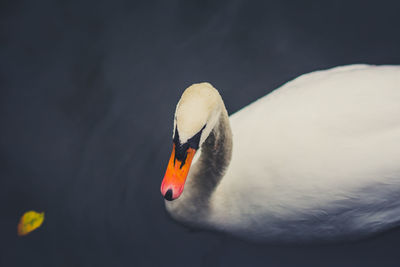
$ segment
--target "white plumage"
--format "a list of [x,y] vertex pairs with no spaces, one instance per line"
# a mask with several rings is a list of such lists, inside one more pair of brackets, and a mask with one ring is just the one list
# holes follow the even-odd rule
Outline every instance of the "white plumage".
[[[229,135],[223,140],[216,140],[210,153],[204,153],[208,135],[202,137],[202,155],[193,164],[181,197],[171,202],[166,201],[167,208],[173,217],[182,222],[206,228],[220,230],[249,240],[280,242],[327,241],[355,239],[381,231],[400,224],[400,66],[391,66],[350,65],[312,73],[301,76],[235,113],[229,118],[232,134],[233,148],[229,149]],[[181,113],[176,122],[178,126],[186,129],[182,141],[195,134],[202,123],[218,137],[220,128],[229,131],[229,127],[218,127],[218,123],[206,123],[223,117],[225,109],[222,101],[214,101],[220,96],[205,95],[197,98],[202,102],[208,97],[217,104],[211,107],[199,104],[194,111]],[[227,145],[226,154],[232,153],[230,164],[228,154],[226,171],[217,170],[219,164],[209,164],[210,160],[218,160],[217,150]],[[188,91],[190,101],[196,101],[196,94],[189,91],[208,91],[211,85],[203,83]],[[202,186],[208,178],[217,180],[211,188]],[[215,169],[212,175],[205,175],[200,169]],[[196,126],[191,134],[189,129],[192,123]],[[208,114],[197,116],[196,112]],[[222,112],[214,113],[222,107]]]

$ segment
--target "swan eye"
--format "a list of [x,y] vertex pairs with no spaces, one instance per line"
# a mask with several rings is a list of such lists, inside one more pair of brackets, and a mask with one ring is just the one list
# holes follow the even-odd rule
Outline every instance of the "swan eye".
[[176,146],[180,146],[180,144],[179,135],[178,130],[176,125],[173,139],[173,144],[174,142]]
[[205,129],[206,125],[204,125],[202,129],[199,132],[189,139],[188,139],[187,143],[189,144],[189,148],[190,147],[197,150],[199,148],[199,144],[201,136],[203,130]]
[[190,147],[196,150],[199,148],[199,144],[202,132],[205,129],[206,125],[204,125],[203,128],[186,142],[182,144],[180,143],[179,134],[177,127],[177,125],[175,129],[175,134],[173,140],[174,145],[175,143],[175,152],[174,165],[176,159],[182,162],[180,167],[181,169],[184,164],[187,156],[187,151]]

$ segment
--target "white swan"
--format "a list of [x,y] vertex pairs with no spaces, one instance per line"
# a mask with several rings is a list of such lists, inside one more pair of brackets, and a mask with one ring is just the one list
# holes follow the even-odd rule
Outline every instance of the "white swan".
[[[195,84],[186,89],[177,105],[174,119],[173,150],[161,188],[161,193],[166,199],[166,207],[173,218],[184,223],[204,228],[219,230],[250,240],[294,242],[344,240],[360,238],[400,224],[400,66],[388,66],[350,65],[312,73],[301,76],[237,112],[229,118],[223,102],[217,90],[208,83]],[[194,153],[200,154],[188,172]]]

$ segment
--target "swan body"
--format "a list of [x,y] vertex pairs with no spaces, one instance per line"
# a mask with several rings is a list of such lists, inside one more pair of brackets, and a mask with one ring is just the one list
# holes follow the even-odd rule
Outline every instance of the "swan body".
[[[400,224],[400,66],[388,66],[350,65],[303,75],[247,106],[228,118],[224,104],[217,91],[208,83],[195,84],[187,89],[177,106],[174,130],[174,139],[179,134],[178,143],[183,144],[197,133],[201,135],[195,158],[186,179],[185,188],[180,196],[172,201],[166,201],[166,207],[173,218],[186,224],[226,232],[245,239],[264,242],[304,242],[358,239]],[[167,182],[162,191],[172,187]]]

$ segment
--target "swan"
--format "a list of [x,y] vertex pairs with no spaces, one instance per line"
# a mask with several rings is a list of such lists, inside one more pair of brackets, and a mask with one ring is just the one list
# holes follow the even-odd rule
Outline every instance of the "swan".
[[314,72],[300,76],[240,110],[229,117],[220,93],[208,82],[194,84],[186,89],[177,104],[174,119],[172,152],[161,186],[161,193],[165,200],[165,206],[172,218],[186,225],[227,233],[246,240],[261,242],[303,242],[351,240],[369,236],[400,224],[400,66],[349,65]]

